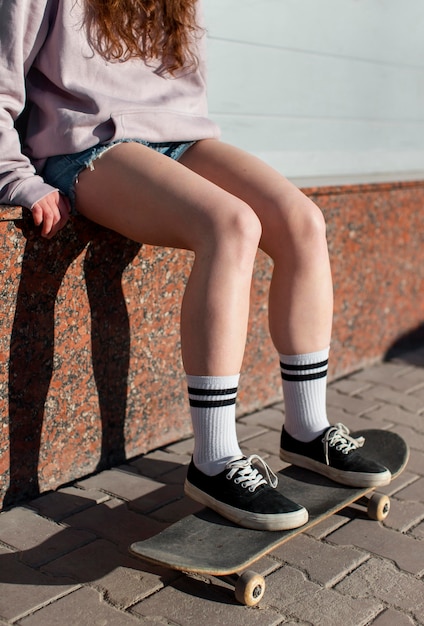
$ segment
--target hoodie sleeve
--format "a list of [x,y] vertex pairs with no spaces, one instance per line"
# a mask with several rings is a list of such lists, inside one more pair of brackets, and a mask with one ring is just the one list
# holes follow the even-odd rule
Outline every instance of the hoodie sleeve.
[[53,5],[57,5],[57,0],[0,0],[0,203],[20,205],[30,208],[39,200],[55,189],[46,184],[41,177],[37,175],[34,168],[27,157],[22,154],[20,140],[15,124],[25,107],[25,78],[48,33],[49,23]]

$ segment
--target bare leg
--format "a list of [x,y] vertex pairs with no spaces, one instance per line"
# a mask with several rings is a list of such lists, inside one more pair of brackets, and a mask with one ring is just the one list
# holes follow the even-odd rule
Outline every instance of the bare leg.
[[281,175],[259,160],[233,147],[214,140],[206,140],[197,144],[182,157],[182,163],[250,205],[259,217],[262,227],[260,247],[275,261],[269,303],[270,330],[275,345],[279,353],[290,354],[301,354],[320,350],[329,346],[332,321],[332,281],[325,235],[325,225],[321,211],[303,194]]
[[155,245],[190,249],[195,252],[195,260],[184,296],[181,318],[182,350],[185,370],[190,375],[233,375],[240,371],[246,336],[251,278],[254,260],[261,233],[260,223],[255,214],[247,204],[184,166],[140,144],[127,143],[115,146],[94,163],[94,171],[86,170],[81,173],[76,189],[77,210],[88,218],[139,242]]
[[[240,458],[235,429],[235,383],[228,384],[240,370],[245,345],[252,271],[259,242],[274,260],[276,268],[271,291],[271,331],[277,348],[298,350],[310,343],[327,340],[328,306],[321,306],[315,280],[322,279],[325,287],[328,259],[322,242],[324,230],[318,210],[281,176],[251,157],[218,142],[207,140],[187,150],[180,164],[139,144],[119,144],[96,161],[94,171],[86,170],[80,175],[76,192],[77,208],[85,216],[139,242],[156,245],[187,248],[195,252],[195,260],[184,296],[181,325],[183,359],[186,372],[190,375],[190,405],[201,409],[200,414],[192,413],[195,436],[195,450],[186,481],[186,491],[190,496],[242,525],[256,528],[281,529],[302,525],[308,518],[304,508],[287,500],[271,487],[276,484],[265,463],[266,480],[252,464],[252,458]],[[312,303],[318,308],[319,324],[308,313]],[[306,253],[308,244],[319,257],[310,262]],[[197,384],[199,376],[208,376],[207,387]],[[226,417],[221,409],[231,405],[232,409]],[[260,488],[251,501],[245,496]],[[212,386],[212,378],[219,379],[219,387]],[[320,275],[312,269],[317,265],[321,266]],[[258,514],[258,500],[263,512]]]
[[[239,372],[245,343],[251,278],[256,250],[258,245],[275,261],[270,296],[270,330],[278,352],[296,356],[321,351],[329,346],[332,314],[332,285],[323,218],[318,208],[283,177],[265,164],[237,149],[213,140],[196,143],[177,163],[138,144],[122,144],[107,152],[95,164],[95,170],[82,172],[77,189],[77,207],[82,214],[137,241],[157,245],[188,248],[195,252],[195,261],[184,298],[182,317],[182,340],[184,365],[189,374],[227,377]],[[191,463],[186,481],[189,495],[235,521],[249,527],[275,529],[292,528],[303,524],[307,518],[305,509],[286,500],[267,483],[274,483],[265,465],[268,481],[253,467],[251,459],[231,459],[223,472],[205,474]],[[287,460],[321,473],[339,482],[355,486],[384,485],[390,481],[390,472],[380,465],[362,458],[344,426],[327,429],[328,451],[316,447],[322,440],[321,434],[309,444],[291,437],[282,447]],[[248,484],[253,491],[265,482],[268,486],[255,496],[260,496],[263,513],[259,517],[246,497]],[[214,437],[213,432],[195,437],[209,441]]]

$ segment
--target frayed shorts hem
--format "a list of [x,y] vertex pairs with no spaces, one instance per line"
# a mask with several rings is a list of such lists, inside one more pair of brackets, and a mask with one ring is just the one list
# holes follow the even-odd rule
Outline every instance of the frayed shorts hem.
[[72,210],[72,214],[77,214],[75,206],[75,187],[78,181],[78,176],[83,170],[88,169],[94,170],[94,162],[110,149],[122,143],[139,143],[155,150],[175,160],[179,159],[189,147],[196,143],[195,141],[179,142],[155,143],[139,139],[131,139],[130,138],[116,140],[107,144],[98,145],[75,154],[61,155],[53,156],[48,158],[41,174],[46,182],[56,188],[63,194],[69,198]]

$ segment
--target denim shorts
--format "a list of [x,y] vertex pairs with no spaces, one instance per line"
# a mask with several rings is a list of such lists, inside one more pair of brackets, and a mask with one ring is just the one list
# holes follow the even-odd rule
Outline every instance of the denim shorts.
[[154,143],[139,139],[120,139],[109,143],[98,145],[80,152],[72,154],[52,156],[48,158],[41,174],[46,182],[56,188],[70,199],[73,214],[76,214],[75,205],[75,188],[80,172],[87,168],[94,169],[94,161],[99,158],[108,150],[118,144],[123,143],[139,143],[151,148],[175,160],[179,159],[187,149],[193,145],[196,141],[180,142]]

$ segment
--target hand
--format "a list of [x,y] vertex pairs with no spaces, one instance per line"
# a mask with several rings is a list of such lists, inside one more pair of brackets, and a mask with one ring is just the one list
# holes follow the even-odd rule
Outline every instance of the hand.
[[35,226],[42,226],[41,236],[50,239],[65,225],[68,220],[71,208],[69,200],[57,191],[54,191],[35,203],[31,209]]

